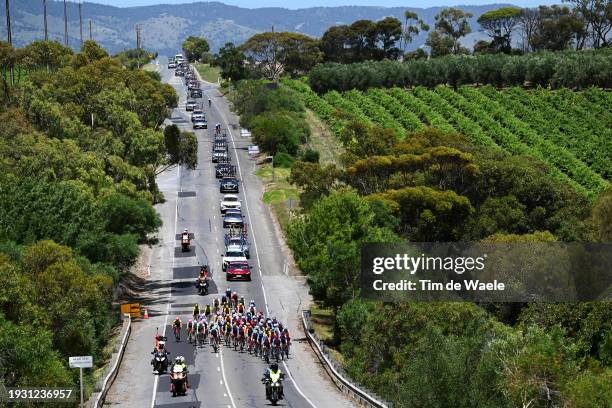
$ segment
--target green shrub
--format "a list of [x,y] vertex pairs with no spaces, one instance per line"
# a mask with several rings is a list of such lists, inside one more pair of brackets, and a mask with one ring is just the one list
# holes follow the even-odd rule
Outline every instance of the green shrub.
[[291,168],[292,165],[295,160],[295,158],[288,154],[287,153],[279,152],[274,157],[274,165],[275,167],[284,168]]

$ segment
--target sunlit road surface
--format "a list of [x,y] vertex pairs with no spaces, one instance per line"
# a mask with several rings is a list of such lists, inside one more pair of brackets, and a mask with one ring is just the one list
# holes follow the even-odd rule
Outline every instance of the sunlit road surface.
[[[187,323],[194,304],[198,303],[202,309],[228,287],[244,296],[246,303],[253,298],[259,310],[268,309],[269,314],[288,324],[293,338],[290,360],[279,365],[288,375],[284,382],[285,398],[278,406],[321,408],[354,406],[331,383],[305,340],[299,318],[300,310],[307,306],[307,289],[304,284],[286,275],[285,258],[267,207],[261,200],[263,188],[259,179],[251,173],[255,163],[248,157],[247,148],[251,141],[240,137],[237,118],[230,112],[226,100],[217,90],[217,84],[203,83],[203,104],[210,129],[195,131],[198,139],[198,167],[194,170],[175,168],[160,175],[157,184],[167,200],[156,207],[164,223],[158,234],[160,244],[153,249],[150,262],[150,282],[146,296],[150,318],[136,323],[118,376],[107,398],[107,404],[125,407],[262,407],[270,404],[265,398],[265,390],[260,381],[266,364],[259,358],[223,345],[217,354],[208,343],[201,347],[188,343],[184,330],[180,342],[175,341],[170,325],[177,315]],[[221,196],[210,155],[215,123],[220,123],[227,134],[232,163],[237,166],[237,175],[241,181],[240,192],[242,211],[246,218],[251,249],[252,282],[226,282],[221,266],[224,233],[219,206]],[[189,371],[189,389],[186,396],[171,397],[169,375],[154,375],[150,363],[156,330],[167,335],[170,357],[185,356]],[[184,130],[192,131],[189,113],[184,111],[186,88],[181,77],[174,77],[173,70],[167,70],[164,58],[160,63],[162,80],[174,86],[180,98],[179,107],[173,111],[171,121]],[[198,296],[195,284],[200,265],[207,263],[212,268],[212,279],[209,296]],[[181,252],[178,236],[185,227],[194,235],[190,252]],[[207,97],[212,99],[212,107],[208,108]]]

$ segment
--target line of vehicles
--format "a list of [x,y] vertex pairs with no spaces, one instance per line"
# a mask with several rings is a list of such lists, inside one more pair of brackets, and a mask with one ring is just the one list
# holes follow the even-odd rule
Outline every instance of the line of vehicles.
[[[274,405],[284,397],[282,383],[284,376],[278,366],[278,360],[289,356],[289,345],[290,341],[288,331],[274,318],[265,317],[261,312],[255,314],[255,304],[252,300],[247,310],[242,296],[239,301],[236,292],[231,293],[229,287],[221,300],[214,299],[214,310],[208,305],[205,313],[199,313],[199,306],[193,310],[194,321],[189,320],[188,335],[191,343],[192,334],[201,335],[193,344],[202,344],[210,333],[213,350],[217,352],[223,336],[226,345],[231,346],[230,339],[234,341],[234,350],[240,345],[241,352],[248,343],[248,352],[262,358],[268,363],[274,358],[274,350],[278,351],[276,359],[264,373],[262,382],[266,387],[266,398]],[[236,175],[236,167],[231,163],[227,134],[217,122],[215,126],[211,149],[211,159],[215,167],[215,177],[219,182],[219,205],[224,233],[224,251],[222,255],[222,268],[227,281],[236,280],[251,280],[251,268],[249,261],[251,254],[248,236],[248,227],[242,214],[242,202],[240,198],[240,181]],[[202,95],[195,73],[178,53],[167,66],[175,69],[175,75],[184,76],[189,98],[184,109],[191,112],[191,120],[195,129],[208,127],[202,104],[197,101]],[[178,355],[170,367],[170,390],[173,396],[185,395],[189,387],[187,366],[184,357]],[[151,363],[156,372],[161,373],[168,371],[169,362],[166,344],[167,338],[157,333],[155,339],[155,346]],[[208,295],[209,279],[208,265],[203,265],[196,283],[199,295]],[[179,236],[182,251],[190,251],[192,235],[186,228]],[[180,341],[180,318],[172,323],[176,341]],[[204,334],[197,331],[202,323]],[[208,107],[212,106],[209,98]]]

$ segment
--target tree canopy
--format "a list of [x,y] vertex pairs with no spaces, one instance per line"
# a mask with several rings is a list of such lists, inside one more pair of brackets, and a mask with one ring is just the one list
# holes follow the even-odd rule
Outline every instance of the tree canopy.
[[484,13],[478,18],[478,22],[492,39],[492,46],[495,50],[508,53],[511,49],[512,32],[518,23],[521,12],[521,9],[514,7],[505,7],[498,9],[489,11]]
[[306,72],[321,60],[321,53],[316,40],[303,34],[288,32],[265,32],[251,36],[241,47],[252,70],[269,80],[277,81],[283,72],[292,75]]
[[189,62],[194,62],[202,60],[209,51],[210,49],[208,42],[205,38],[192,36],[189,36],[182,44],[182,48],[185,53],[185,56]]

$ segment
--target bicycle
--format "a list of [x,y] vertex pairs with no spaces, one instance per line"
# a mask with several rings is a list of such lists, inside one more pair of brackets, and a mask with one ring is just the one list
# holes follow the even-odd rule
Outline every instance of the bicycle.
[[191,343],[192,343],[192,338],[194,338],[194,332],[193,328],[188,328],[187,332],[188,338],[188,342]]
[[203,330],[199,332],[198,333],[198,337],[197,342],[199,346],[203,346],[205,341],[205,334]]
[[219,344],[218,339],[219,339],[217,335],[215,334],[211,334],[211,346],[212,346],[215,353],[219,352],[218,351]]
[[181,328],[177,326],[174,326],[174,331],[175,341],[180,341],[180,330]]
[[275,345],[274,347],[273,345],[273,357],[276,361],[277,363],[282,359],[282,355],[280,350],[280,346],[279,345]]
[[282,344],[281,354],[284,353],[286,357],[286,359],[289,359],[289,354],[290,342],[288,339],[286,342]]

